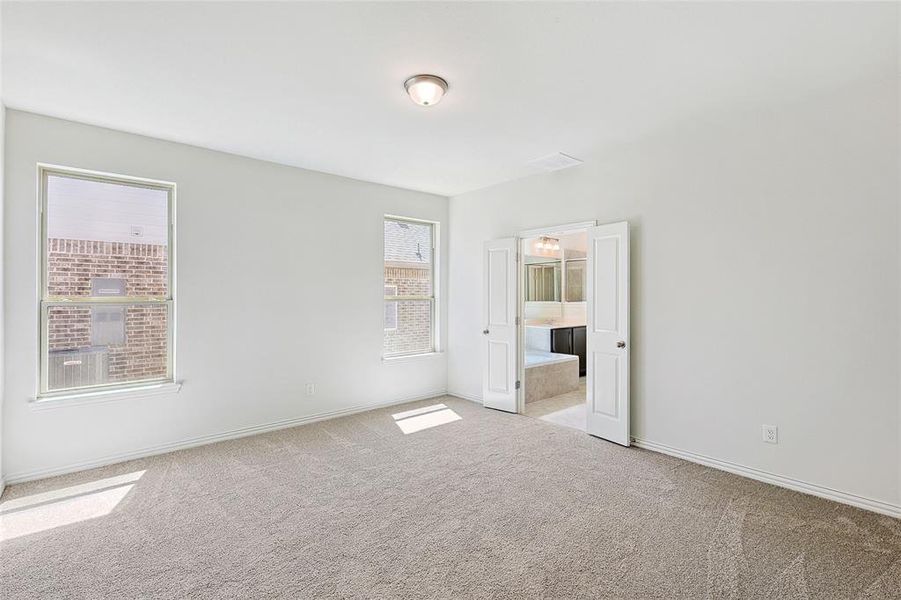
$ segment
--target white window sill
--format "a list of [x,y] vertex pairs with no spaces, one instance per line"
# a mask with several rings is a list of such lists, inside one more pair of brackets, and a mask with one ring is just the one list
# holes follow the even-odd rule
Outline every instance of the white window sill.
[[88,404],[126,399],[141,398],[160,395],[165,395],[178,393],[182,386],[182,382],[164,382],[117,389],[76,392],[70,394],[38,396],[31,400],[32,409],[44,409],[83,404]]
[[383,357],[382,360],[385,364],[398,364],[432,358],[440,357],[444,355],[443,350],[438,352],[431,352],[418,354],[404,355],[389,357]]

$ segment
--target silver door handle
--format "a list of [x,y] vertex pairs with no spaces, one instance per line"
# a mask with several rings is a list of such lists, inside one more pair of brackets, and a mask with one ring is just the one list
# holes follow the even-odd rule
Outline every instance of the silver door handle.
[[620,340],[616,344],[618,348],[625,348],[626,344],[625,341]]
[[484,329],[482,333],[485,335],[488,335],[490,333],[488,329]]

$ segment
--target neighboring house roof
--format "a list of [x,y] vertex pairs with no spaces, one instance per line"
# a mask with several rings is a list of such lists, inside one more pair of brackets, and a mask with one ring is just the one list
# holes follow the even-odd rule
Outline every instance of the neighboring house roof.
[[389,220],[385,219],[384,225],[385,261],[390,262],[422,264],[427,265],[431,264],[432,229],[431,225]]

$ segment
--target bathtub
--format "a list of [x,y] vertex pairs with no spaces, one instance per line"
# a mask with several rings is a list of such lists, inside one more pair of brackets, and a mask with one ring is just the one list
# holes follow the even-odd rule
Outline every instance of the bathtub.
[[525,356],[525,402],[531,402],[564,394],[579,389],[579,356],[554,353],[541,350],[527,349]]
[[540,365],[549,364],[555,364],[569,361],[573,359],[578,359],[578,356],[563,354],[553,353],[546,351],[527,348],[525,359],[525,368],[529,368]]

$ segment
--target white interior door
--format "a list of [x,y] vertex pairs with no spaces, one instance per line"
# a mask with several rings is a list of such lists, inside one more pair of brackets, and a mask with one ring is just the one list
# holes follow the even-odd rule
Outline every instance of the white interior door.
[[483,257],[484,281],[484,328],[482,332],[482,398],[485,407],[517,413],[517,388],[516,384],[517,368],[517,302],[516,237],[485,242]]
[[587,317],[587,433],[627,446],[630,445],[630,366],[629,312],[630,292],[629,234],[627,222],[621,222],[588,228],[587,289],[588,312]]

